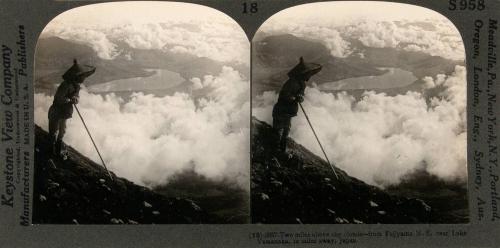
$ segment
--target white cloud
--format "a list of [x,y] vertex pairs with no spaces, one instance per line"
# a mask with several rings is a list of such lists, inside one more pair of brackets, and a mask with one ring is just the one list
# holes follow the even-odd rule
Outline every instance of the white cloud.
[[65,28],[64,27],[56,28],[49,27],[43,35],[46,36],[55,36],[67,40],[71,40],[80,44],[87,45],[91,47],[97,54],[100,57],[104,59],[112,59],[119,55],[119,52],[116,45],[108,39],[108,38],[103,32],[83,27],[81,29]]
[[363,18],[341,22],[329,21],[310,23],[307,18],[307,15],[299,16],[292,20],[284,19],[277,15],[265,22],[259,30],[271,34],[278,34],[285,33],[292,34],[298,37],[309,39],[314,39],[322,42],[330,51],[333,56],[340,57],[345,57],[351,55],[352,51],[355,47],[351,44],[351,40],[357,40],[367,47],[382,48],[388,47],[411,51],[420,51],[435,56],[439,56],[454,60],[464,60],[465,53],[462,39],[458,31],[450,21],[435,15],[432,19],[422,20],[420,24],[433,27],[433,29],[421,27],[414,22],[406,20],[366,20]]
[[350,43],[342,37],[341,33],[336,28],[328,27],[329,26],[314,25],[299,23],[281,22],[280,20],[270,19],[260,28],[258,32],[262,32],[261,31],[272,34],[285,33],[291,34],[296,36],[308,39],[313,39],[321,42],[329,49],[332,56],[341,57],[346,57],[351,54]]
[[424,88],[427,89],[434,88],[436,85],[432,77],[427,76],[422,79],[424,82]]
[[[79,17],[82,12],[75,11],[69,14],[64,18],[59,18],[48,24],[42,33],[42,37],[55,36],[90,46],[97,52],[98,56],[104,59],[113,59],[121,52],[117,44],[123,42],[134,48],[144,49],[168,50],[173,52],[190,54],[199,57],[205,57],[222,62],[234,62],[249,65],[250,46],[246,35],[238,24],[224,14],[219,14],[210,19],[178,20],[169,18],[169,12],[173,10],[165,7],[164,18],[148,22],[132,22],[112,23],[104,25],[85,25],[81,23],[70,22],[72,16]],[[209,12],[213,10],[207,8]]]
[[450,21],[438,19],[431,19],[422,22],[434,27],[434,30],[429,30],[418,26],[406,21],[400,21],[398,25],[394,22],[383,21],[385,22],[362,21],[348,27],[342,32],[346,37],[355,38],[362,42],[365,46],[382,48],[383,47],[399,48],[410,51],[420,51],[435,56],[439,56],[450,59],[457,60],[464,60],[464,49],[463,42],[459,33]]
[[[405,95],[389,96],[382,93],[366,92],[361,100],[356,102],[354,98],[344,92],[335,95],[322,92],[315,88],[306,88],[306,99],[303,104],[320,138],[331,161],[351,175],[372,184],[383,186],[398,183],[403,176],[417,169],[425,168],[430,173],[446,180],[466,180],[466,71],[464,67],[457,66],[454,73],[448,77],[441,75],[435,79],[426,78],[434,84],[441,84],[445,89],[439,97],[433,98],[428,105],[421,93],[409,92]],[[303,115],[299,113],[292,121],[291,137],[321,157],[322,153]],[[254,99],[253,116],[272,124],[271,110],[277,96],[274,92],[267,92]]]
[[[249,174],[249,83],[236,71],[229,67],[224,67],[221,73],[215,76],[207,76],[203,79],[194,79],[196,86],[193,90],[205,93],[198,99],[184,93],[177,93],[172,96],[158,97],[136,93],[127,102],[113,94],[102,96],[89,93],[84,89],[81,90],[79,107],[109,169],[121,176],[140,184],[151,186],[164,184],[173,174],[192,168],[198,173],[216,180],[227,179],[237,182],[243,188],[248,189]],[[64,140],[80,152],[96,161],[99,159],[76,113],[68,122],[68,129]],[[47,111],[52,101],[52,97],[41,94],[35,94],[35,123],[47,130]]]

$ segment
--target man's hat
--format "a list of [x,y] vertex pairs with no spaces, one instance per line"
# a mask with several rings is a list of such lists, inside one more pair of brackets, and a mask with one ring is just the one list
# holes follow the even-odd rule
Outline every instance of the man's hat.
[[92,66],[86,65],[79,65],[76,59],[75,60],[74,58],[72,67],[71,67],[65,72],[63,76],[62,76],[64,80],[69,81],[75,80],[82,77],[85,78],[91,75],[95,72],[96,68]]
[[300,57],[299,63],[288,73],[289,78],[290,77],[304,77],[308,78],[317,73],[322,69],[322,65],[315,63],[308,63],[304,62],[303,57]]

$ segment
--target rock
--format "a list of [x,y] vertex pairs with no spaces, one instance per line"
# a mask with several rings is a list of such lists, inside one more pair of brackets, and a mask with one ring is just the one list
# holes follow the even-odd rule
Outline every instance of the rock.
[[274,181],[271,181],[271,185],[272,184],[276,187],[282,186],[282,182],[276,180],[272,180]]
[[52,159],[47,160],[49,161],[49,167],[53,169],[57,169],[56,165],[55,164]]
[[330,191],[336,191],[336,187],[330,184],[331,183],[327,183],[324,185],[332,190]]
[[273,163],[276,168],[280,168],[281,166],[281,165],[278,160],[274,157],[273,156],[272,161],[275,163]]
[[250,187],[253,188],[257,187],[257,184],[253,181],[256,181],[256,178],[255,180],[250,182]]
[[335,220],[335,222],[341,224],[346,224],[350,222],[348,220],[344,218],[336,217]]
[[153,207],[152,206],[151,204],[145,201],[143,203],[144,207],[149,208]]
[[263,193],[261,193],[261,199],[265,201],[265,200],[269,200],[270,198],[267,194]]
[[408,210],[408,212],[412,214],[413,216],[417,216],[420,218],[427,219],[430,217],[430,213],[432,209],[432,208],[423,201],[419,199],[413,198],[405,200],[399,205],[403,207]]
[[117,218],[113,218],[109,221],[113,224],[124,224],[123,220]]
[[431,211],[431,207],[428,205],[423,201],[419,199],[415,199],[416,204],[421,206],[426,212],[430,212]]
[[60,186],[60,184],[56,182],[50,181],[49,182],[49,187],[48,185],[49,189],[52,188],[56,188]]
[[380,206],[376,203],[372,201],[369,202],[369,203],[371,207],[377,207]]
[[191,201],[190,202],[190,203],[193,209],[197,211],[200,211],[201,209],[202,208],[198,206],[195,202]]
[[359,220],[355,219],[353,219],[353,223],[356,224],[363,224],[363,222]]
[[128,224],[135,224],[133,225],[139,224],[139,223],[133,220],[128,219]]
[[46,193],[53,198],[57,198],[60,197],[60,194],[55,193],[60,191],[60,187],[59,183],[53,182],[52,181],[48,183],[47,187],[47,191]]

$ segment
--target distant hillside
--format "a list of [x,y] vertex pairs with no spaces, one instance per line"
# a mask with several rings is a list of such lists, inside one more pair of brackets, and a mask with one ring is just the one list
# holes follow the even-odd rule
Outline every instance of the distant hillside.
[[[449,186],[436,180],[421,180],[429,177],[422,177],[418,180],[425,182],[435,182],[431,185],[438,185],[442,188],[421,190],[425,185],[418,186],[418,181],[408,180],[406,184],[392,187],[390,191],[384,190],[374,186],[368,185],[337,168],[336,173],[340,176],[337,180],[328,164],[322,159],[291,139],[287,140],[291,158],[273,157],[270,153],[269,144],[272,144],[272,127],[252,117],[252,128],[251,205],[252,223],[340,223],[462,223],[467,222],[467,204],[462,201],[466,198],[466,192],[453,186]],[[434,196],[433,192],[441,192]]]
[[[228,183],[220,183],[212,182],[199,176],[188,173],[173,180],[167,185],[153,189],[139,186],[123,178],[117,177],[112,172],[114,180],[110,179],[102,166],[92,161],[75,150],[71,147],[67,147],[69,155],[67,160],[53,159],[51,163],[47,154],[48,134],[36,125],[35,134],[35,161],[33,215],[33,223],[38,224],[50,223],[55,224],[167,224],[182,223],[186,224],[207,223],[248,223],[248,194],[243,190],[233,187]],[[186,175],[190,175],[190,181],[185,181]]]
[[97,67],[97,71],[85,81],[86,86],[118,79],[122,79],[136,77],[143,77],[153,75],[130,61],[124,59],[110,60],[106,60],[99,58],[96,52],[90,47],[55,37],[43,38],[38,40],[35,61],[35,91],[39,92],[42,91],[52,93],[55,91],[54,86],[62,82],[62,75],[72,64],[74,57],[82,64],[89,64]]
[[314,81],[318,83],[330,82],[352,77],[356,77],[382,74],[386,71],[378,69],[374,66],[364,62],[350,63],[345,59],[331,56],[329,50],[319,41],[301,39],[295,36],[288,34],[283,35],[269,36],[260,41],[254,42],[253,47],[254,51],[252,64],[253,82],[253,92],[257,93],[268,90],[274,90],[279,88],[287,78],[287,74],[293,66],[297,65],[299,57],[303,56],[306,61],[318,63],[322,65],[322,70],[314,76]]
[[117,50],[121,52],[117,57],[111,60],[101,59],[91,47],[57,37],[39,38],[35,61],[35,90],[51,93],[55,91],[54,86],[62,81],[62,75],[71,65],[74,58],[78,59],[81,64],[90,64],[97,67],[96,73],[87,79],[84,84],[88,85],[97,84],[119,79],[123,79],[135,77],[144,77],[151,76],[153,72],[149,72],[144,69],[166,69],[178,73],[187,80],[196,77],[201,78],[206,75],[218,75],[221,71],[223,66],[230,66],[237,70],[246,77],[249,78],[249,70],[248,66],[236,63],[223,63],[204,57],[198,57],[189,54],[175,53],[168,51],[136,49],[129,46],[125,42],[117,43]]
[[356,77],[381,75],[386,72],[382,67],[391,67],[398,68],[412,72],[418,79],[428,76],[434,76],[438,74],[449,74],[453,72],[456,65],[463,65],[464,61],[455,61],[436,56],[432,56],[421,52],[413,52],[395,48],[379,48],[367,47],[357,40],[349,40],[353,51],[352,55],[345,58],[340,58],[332,56],[327,48],[320,41],[300,38],[290,34],[263,36],[253,43],[253,94],[257,95],[267,90],[278,90],[287,79],[287,72],[296,65],[300,56],[304,57],[306,61],[320,63],[324,68],[314,77],[314,81],[318,84]]
[[351,44],[354,48],[356,52],[364,54],[362,58],[358,56],[351,56],[347,58],[348,63],[367,63],[379,67],[395,67],[410,71],[418,78],[422,78],[426,76],[434,76],[438,74],[449,74],[453,72],[456,65],[464,65],[464,61],[460,61],[452,60],[437,56],[433,56],[422,52],[406,51],[401,49],[388,47],[384,48],[377,48],[364,46],[360,41],[354,40],[350,40]]

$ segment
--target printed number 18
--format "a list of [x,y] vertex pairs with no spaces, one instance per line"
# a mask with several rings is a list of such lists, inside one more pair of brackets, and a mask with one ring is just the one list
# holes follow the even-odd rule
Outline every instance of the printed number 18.
[[258,12],[258,4],[256,2],[250,3],[250,8],[247,7],[249,7],[247,2],[244,2],[243,5],[243,13],[245,14],[250,13],[254,13]]
[[[449,10],[458,10],[456,9],[463,10],[478,10],[480,11],[485,9],[485,5],[484,0],[449,0]],[[458,5],[457,3],[458,1]]]

